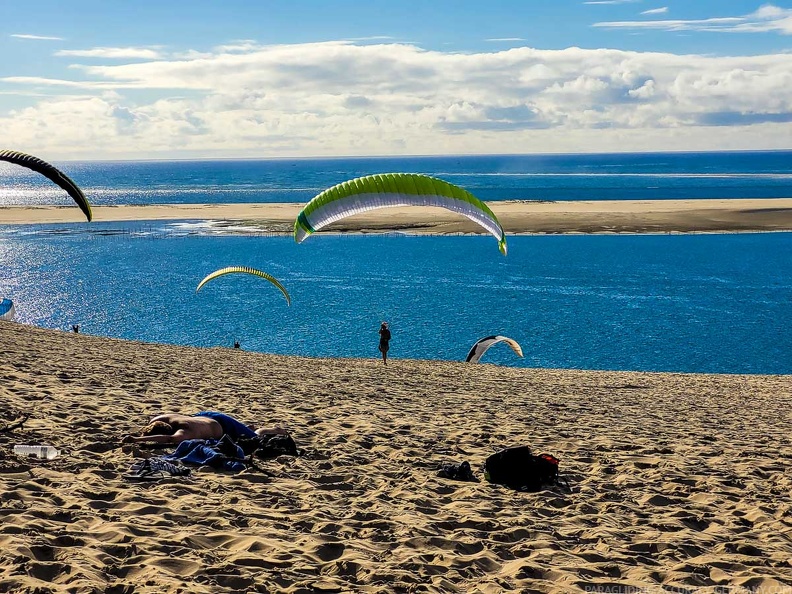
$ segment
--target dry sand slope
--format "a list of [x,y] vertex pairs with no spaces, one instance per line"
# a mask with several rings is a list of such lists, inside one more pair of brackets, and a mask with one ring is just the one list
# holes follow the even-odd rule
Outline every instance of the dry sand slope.
[[[264,355],[228,349],[197,349],[119,341],[0,322],[0,426],[22,411],[32,415],[22,429],[0,435],[0,592],[222,593],[241,592],[573,592],[577,591],[646,592],[792,592],[792,459],[792,376],[729,376],[516,369],[445,362],[394,360],[386,370],[377,360],[328,360]],[[195,472],[193,480],[133,485],[120,476],[145,452],[119,449],[114,436],[130,431],[159,411],[195,412],[215,408],[247,421],[285,424],[307,455],[262,463],[267,473],[252,470],[236,475],[207,470]],[[505,445],[526,444],[557,455],[574,492],[520,493],[485,483],[462,483],[436,477],[440,462],[469,460],[478,474],[483,458]],[[27,461],[10,453],[12,443],[51,442],[63,453],[51,462]]]

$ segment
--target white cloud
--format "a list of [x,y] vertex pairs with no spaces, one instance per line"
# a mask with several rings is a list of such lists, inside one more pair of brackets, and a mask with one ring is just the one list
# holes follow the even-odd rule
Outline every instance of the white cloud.
[[261,44],[254,40],[238,40],[233,42],[215,47],[214,51],[222,53],[249,52],[262,48]]
[[76,57],[103,58],[116,59],[157,59],[161,56],[157,50],[150,48],[141,48],[127,47],[123,48],[117,47],[98,47],[86,50],[60,50],[55,52],[55,56]]
[[390,36],[382,35],[372,36],[352,38],[348,41],[387,41],[395,39]]
[[737,17],[717,17],[695,20],[615,21],[594,23],[593,27],[610,28],[637,29],[653,29],[671,31],[698,31],[740,33],[754,33],[777,32],[788,35],[792,33],[792,9],[779,8],[773,5],[765,5],[753,13]]
[[649,99],[654,96],[655,92],[655,82],[653,79],[649,79],[641,86],[637,88],[630,89],[627,93],[629,97],[640,99]]
[[30,40],[36,40],[57,41],[61,41],[64,39],[60,37],[50,36],[44,36],[28,34],[11,34],[10,37],[14,38]]
[[[728,57],[581,49],[547,50],[519,47],[497,52],[464,53],[428,51],[409,44],[355,44],[348,41],[270,46],[244,40],[205,51],[192,51],[167,59],[108,65],[73,65],[74,79],[12,76],[0,79],[0,90],[31,94],[27,107],[0,115],[0,127],[8,143],[43,150],[60,158],[103,158],[191,156],[275,156],[598,151],[751,148],[789,148],[792,129],[792,54]],[[31,96],[45,89],[49,97]]]
[[40,96],[40,97],[51,96],[44,93],[41,93],[29,91],[0,91],[0,95],[5,96],[22,96],[27,97]]
[[643,11],[639,14],[643,15],[647,15],[664,14],[668,12],[668,7],[661,7],[659,8]]
[[642,0],[590,0],[583,2],[583,4],[590,5],[612,5],[630,3],[640,2]]
[[139,84],[127,83],[121,83],[102,81],[81,81],[57,79],[42,77],[36,77],[21,76],[17,77],[8,77],[0,78],[0,82],[11,83],[17,85],[23,85],[36,88],[47,87],[64,87],[77,88],[89,90],[130,88],[141,87]]

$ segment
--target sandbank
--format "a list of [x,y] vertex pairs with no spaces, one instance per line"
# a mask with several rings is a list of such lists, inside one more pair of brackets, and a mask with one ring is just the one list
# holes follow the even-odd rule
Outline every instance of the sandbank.
[[[500,201],[488,203],[508,234],[601,233],[673,233],[763,231],[792,231],[792,198],[770,199],[647,200],[631,201],[575,201],[553,202],[529,201]],[[296,216],[303,205],[294,203],[248,203],[232,204],[117,206],[93,206],[94,220],[98,222],[198,219],[240,223],[264,233],[290,233]],[[345,219],[325,228],[325,232],[402,232],[422,234],[480,233],[482,229],[462,216],[440,208],[401,207],[375,210]],[[0,224],[68,223],[85,221],[80,210],[72,206],[38,206],[34,207],[0,207]]]
[[[399,359],[395,349],[387,369],[376,359],[325,359],[268,355],[223,348],[204,349],[132,342],[0,322],[0,429],[24,413],[31,415],[21,428],[0,433],[0,592],[232,593],[245,592],[509,592],[787,592],[792,591],[792,415],[792,376],[709,375],[501,368],[496,365]],[[152,453],[135,446],[119,447],[118,438],[162,411],[191,413],[214,408],[250,423],[286,425],[305,454],[299,458],[281,457],[239,474],[197,469],[191,478],[148,484],[131,483],[122,477],[132,462]],[[524,494],[484,482],[458,482],[436,476],[440,463],[469,461],[479,479],[484,458],[503,447],[520,443],[557,456],[571,487]],[[62,451],[53,461],[27,460],[11,454],[13,443],[50,443]]]

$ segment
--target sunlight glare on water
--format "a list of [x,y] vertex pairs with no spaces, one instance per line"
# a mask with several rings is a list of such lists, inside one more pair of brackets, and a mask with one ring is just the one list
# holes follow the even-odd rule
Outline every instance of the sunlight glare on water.
[[[9,226],[0,233],[1,292],[16,301],[17,321],[65,330],[79,322],[82,332],[130,339],[200,346],[230,346],[238,339],[246,350],[314,356],[375,357],[379,322],[389,320],[393,332],[392,357],[463,360],[470,346],[481,337],[501,333],[521,343],[526,357],[519,360],[504,344],[492,348],[481,361],[513,366],[749,373],[791,373],[792,263],[792,233],[664,236],[511,236],[509,257],[501,256],[492,237],[421,237],[318,234],[298,246],[291,237],[226,236],[186,229],[184,222],[145,227],[133,223]],[[229,265],[253,266],[277,277],[292,295],[291,308],[272,284],[246,275],[228,275],[195,292],[198,282],[211,271]]]

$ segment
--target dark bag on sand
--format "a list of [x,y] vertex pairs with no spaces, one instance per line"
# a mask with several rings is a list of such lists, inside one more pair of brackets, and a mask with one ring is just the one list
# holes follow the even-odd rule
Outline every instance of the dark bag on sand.
[[244,438],[239,438],[238,443],[246,455],[255,455],[256,457],[264,459],[273,458],[283,455],[298,456],[299,452],[295,442],[290,435],[276,434],[272,435],[263,435],[248,439]]
[[503,484],[514,489],[534,492],[539,491],[545,486],[551,486],[558,483],[558,469],[559,461],[550,454],[533,455],[529,446],[518,446],[502,450],[488,457],[485,462],[485,479],[492,483]]

